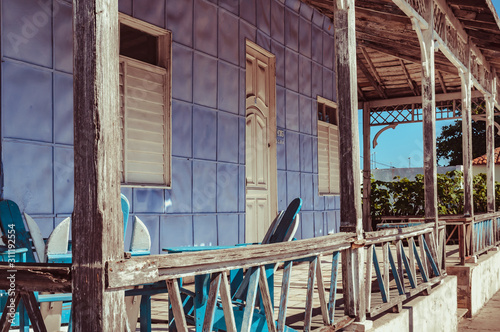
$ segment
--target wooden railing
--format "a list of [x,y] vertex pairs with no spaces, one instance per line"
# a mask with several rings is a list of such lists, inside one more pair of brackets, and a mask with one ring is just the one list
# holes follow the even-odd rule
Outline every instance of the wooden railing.
[[[307,291],[303,304],[304,312],[304,332],[312,329],[313,299],[317,288],[322,325],[337,328],[353,321],[357,317],[361,322],[367,314],[372,317],[383,312],[400,308],[404,300],[426,290],[443,277],[445,271],[443,250],[444,238],[444,227],[440,226],[437,238],[435,224],[425,224],[419,226],[366,233],[363,239],[357,238],[354,233],[341,233],[312,239],[265,245],[255,245],[228,249],[126,258],[107,262],[107,291],[127,289],[137,285],[166,281],[176,327],[180,331],[187,331],[187,327],[178,278],[211,274],[209,290],[204,314],[203,325],[207,330],[211,330],[215,309],[222,307],[225,324],[228,330],[250,330],[256,301],[251,299],[261,292],[260,313],[269,331],[284,331],[289,329],[285,325],[289,295],[290,278],[293,262],[298,260],[307,261],[308,273],[297,277],[306,279]],[[16,287],[19,291],[28,292],[47,290],[67,292],[71,286],[70,265],[58,265],[57,269],[48,265],[38,264],[34,267],[18,264]],[[228,280],[229,270],[247,268],[251,273],[246,309],[236,328],[234,305],[231,300]],[[281,291],[277,315],[274,317],[274,306],[265,275],[266,264],[284,263]],[[322,270],[322,255],[332,255],[331,269]],[[9,265],[0,263],[0,280],[8,275]],[[360,289],[366,296],[366,305],[358,303]],[[342,285],[342,294],[344,301],[337,302],[338,285]],[[0,281],[0,288],[8,289],[9,283]],[[33,284],[33,276],[44,276],[40,280]],[[329,270],[330,276],[323,279],[324,270]],[[338,269],[341,256],[342,274]],[[61,272],[65,279],[61,280]]]
[[450,216],[441,218],[446,222],[447,225],[455,226],[453,230],[458,229],[459,249],[460,264],[464,265],[466,261],[471,258],[477,258],[477,256],[491,249],[500,243],[500,212],[495,213],[478,214],[472,217]]
[[[372,317],[390,309],[397,312],[401,309],[403,301],[423,291],[428,291],[431,285],[439,281],[445,275],[444,244],[444,225],[439,227],[438,240],[436,244],[435,229],[435,224],[424,224],[419,226],[366,233],[366,248],[367,252],[366,277],[367,287],[366,292],[367,314]],[[372,284],[376,285],[379,289],[373,289]],[[373,279],[373,269],[375,269],[375,279]]]

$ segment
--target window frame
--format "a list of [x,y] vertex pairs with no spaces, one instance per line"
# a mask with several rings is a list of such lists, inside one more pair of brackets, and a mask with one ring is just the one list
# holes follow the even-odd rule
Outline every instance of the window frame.
[[[320,153],[321,151],[319,147],[320,141],[320,131],[319,127],[323,126],[329,129],[333,127],[337,130],[338,134],[338,140],[340,137],[339,126],[338,109],[338,105],[337,103],[327,99],[317,95],[317,116],[321,105],[323,106],[323,112],[325,112],[324,107],[327,106],[335,109],[335,124],[330,123],[319,119],[318,115],[318,128],[317,132],[318,144],[318,156],[317,154],[318,162],[318,195],[323,196],[331,196],[340,194],[340,183],[338,185],[338,191],[333,190],[330,183],[332,170],[330,160],[329,153],[328,156],[328,186],[329,190],[326,192],[321,190],[322,186],[320,184],[321,179],[320,174]],[[332,144],[330,136],[328,136],[328,151],[330,151],[330,145]],[[340,154],[339,147],[337,144],[337,154],[339,159],[338,161],[340,164]],[[340,173],[338,177],[340,181]],[[340,168],[337,170],[340,171]]]
[[[123,161],[123,166],[121,182],[122,187],[158,188],[163,189],[171,189],[172,181],[172,65],[171,61],[172,57],[172,33],[169,31],[119,12],[119,25],[123,24],[127,26],[151,35],[157,38],[157,64],[155,65],[125,56],[121,55],[118,48],[119,60],[120,64],[123,60],[132,62],[136,64],[141,64],[145,66],[163,68],[166,72],[164,98],[164,119],[165,131],[164,135],[165,153],[164,171],[163,175],[164,179],[164,183],[144,183],[127,181],[125,168],[126,162],[126,141],[123,137],[121,150]],[[122,136],[125,132],[125,128],[121,128]]]

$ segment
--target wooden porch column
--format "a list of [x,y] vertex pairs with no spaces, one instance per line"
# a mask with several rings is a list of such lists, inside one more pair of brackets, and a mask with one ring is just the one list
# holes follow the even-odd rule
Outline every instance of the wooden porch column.
[[421,51],[422,71],[422,102],[423,124],[424,173],[425,199],[425,214],[426,222],[435,222],[437,228],[438,224],[437,207],[438,202],[437,195],[437,172],[436,141],[435,118],[435,80],[434,57],[433,22],[433,10],[434,2],[431,0],[424,0],[426,12],[423,16],[428,25],[428,29],[422,30],[417,20],[413,18],[413,27],[419,38]]
[[[472,88],[471,73],[468,68],[466,72],[459,72],[461,80],[462,104],[462,143],[464,183],[464,215],[474,216],[473,205],[473,189],[472,158],[472,129],[471,106],[471,98]],[[469,47],[466,47],[467,53],[466,67],[469,68],[469,64],[470,54]]]
[[[487,165],[487,206],[488,212],[495,212],[496,208],[495,203],[495,160],[494,156],[495,144],[495,136],[494,105],[496,86],[496,78],[494,78],[492,84],[492,94],[485,97],[486,103],[486,131]],[[493,77],[496,77],[495,72]]]
[[370,107],[368,102],[363,103],[363,208],[363,226],[365,231],[372,231],[372,226],[371,213],[370,209],[371,205],[370,201],[371,199],[371,144],[370,139],[371,135],[370,130]]
[[[339,129],[340,171],[341,231],[355,232],[360,239],[363,233],[361,199],[359,147],[357,87],[355,19],[355,11],[354,0],[336,0],[334,14],[335,36],[335,53],[337,97],[339,114]],[[366,306],[364,292],[364,264],[365,252],[364,248],[342,250],[342,264],[345,310],[346,314],[356,317],[356,321],[361,322],[366,321]]]
[[122,214],[120,204],[119,106],[118,49],[118,0],[73,0],[74,42],[74,137],[75,179],[74,209],[72,225],[73,255],[72,280],[73,293],[72,310],[74,331],[126,331],[126,317],[123,291],[109,292],[105,290],[105,264],[107,260],[122,258],[124,250]]

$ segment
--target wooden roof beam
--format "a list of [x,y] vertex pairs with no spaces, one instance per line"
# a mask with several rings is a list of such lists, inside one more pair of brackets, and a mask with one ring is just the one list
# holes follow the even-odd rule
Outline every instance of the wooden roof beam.
[[408,84],[410,88],[413,92],[415,96],[417,96],[419,95],[418,90],[407,69],[402,59],[399,59],[400,64],[404,74],[407,80]]
[[359,57],[357,57],[358,59],[357,63],[359,68],[360,68],[363,73],[370,83],[372,85],[382,98],[388,98],[384,88],[381,86],[371,74],[367,67],[365,66]]
[[447,89],[441,73],[438,69],[436,72],[436,73],[440,84],[442,89],[445,94],[447,93]]
[[360,46],[363,56],[366,61],[374,76],[380,86],[385,89],[384,85],[381,78],[376,69],[369,55],[366,50],[363,46]]

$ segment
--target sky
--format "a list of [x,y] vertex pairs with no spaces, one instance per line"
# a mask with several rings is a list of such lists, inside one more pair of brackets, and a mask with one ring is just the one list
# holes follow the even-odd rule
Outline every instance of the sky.
[[[423,148],[422,144],[423,138],[423,131],[421,122],[413,124],[400,124],[394,129],[389,129],[383,132],[378,138],[378,144],[376,148],[372,149],[370,158],[376,162],[375,168],[387,168],[394,167],[398,168],[411,167],[423,167]],[[363,157],[362,118],[362,112],[360,110],[358,120],[360,135],[360,148],[361,158]],[[443,126],[448,125],[454,122],[449,120],[436,121],[436,138],[440,134]],[[376,127],[371,127],[371,142],[373,142],[374,135],[385,126],[378,126]],[[498,13],[500,13],[500,0],[491,0]],[[363,167],[363,159],[361,159],[361,167]],[[374,167],[372,162],[372,168]]]

